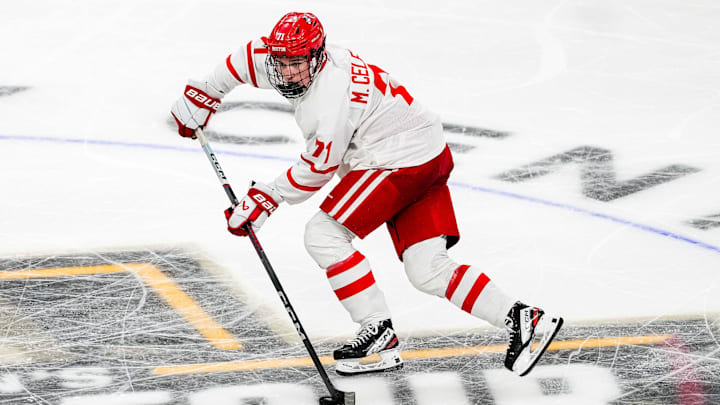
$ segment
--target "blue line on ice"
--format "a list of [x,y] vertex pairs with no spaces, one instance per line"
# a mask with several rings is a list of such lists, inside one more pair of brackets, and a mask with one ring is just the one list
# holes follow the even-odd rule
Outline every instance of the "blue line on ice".
[[628,220],[570,205],[504,191],[454,182],[447,183],[453,187],[463,188],[485,193],[493,194],[534,203],[568,210],[621,224],[681,241],[695,245],[699,247],[720,253],[720,248],[700,241],[654,227],[642,224]]
[[[712,245],[668,231],[628,220],[570,205],[504,191],[461,183],[449,182],[450,186],[504,197],[562,209],[606,220],[687,243],[694,245],[698,247],[720,253],[720,247]],[[165,150],[200,153],[201,149],[197,147],[184,147],[154,144],[70,138],[60,138],[33,136],[22,136],[0,135],[0,140],[28,141],[60,143],[91,144],[96,145]],[[294,162],[295,158],[261,154],[213,149],[218,154],[258,159],[275,160]]]
[[[61,138],[34,136],[22,136],[0,135],[0,140],[28,141],[60,143],[88,144],[106,146],[114,146],[151,149],[168,150],[186,152],[201,152],[200,147],[193,143],[194,147],[187,147],[142,143],[125,142],[115,141],[86,139],[72,138]],[[229,151],[220,151],[213,149],[216,153],[221,154],[261,159],[289,161],[294,161],[295,159],[270,155],[248,153]]]

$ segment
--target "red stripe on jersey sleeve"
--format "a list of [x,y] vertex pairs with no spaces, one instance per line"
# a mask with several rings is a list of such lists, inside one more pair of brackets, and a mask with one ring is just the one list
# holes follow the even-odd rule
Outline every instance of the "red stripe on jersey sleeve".
[[324,170],[317,170],[315,167],[314,163],[307,159],[303,156],[302,155],[300,156],[302,160],[310,165],[310,170],[315,173],[322,174],[326,174],[334,171],[338,169],[339,166],[337,165]]
[[254,64],[252,48],[252,41],[250,41],[247,45],[247,56],[248,68],[251,80],[254,87],[258,87],[256,79],[256,74]]
[[482,291],[489,282],[490,280],[486,274],[482,273],[475,282],[463,303],[461,309],[466,312],[471,313],[476,300]]
[[295,181],[292,177],[291,170],[292,172],[292,166],[287,172],[286,174],[289,181],[292,186],[300,190],[305,191],[313,192],[317,191],[321,189],[321,187],[317,187],[305,186],[300,184]]
[[346,286],[338,289],[334,291],[336,295],[339,300],[343,300],[351,297],[359,293],[372,286],[375,282],[372,272],[368,272],[365,276]]
[[269,53],[269,50],[266,48],[256,48],[254,51],[255,54],[265,54]]
[[226,60],[226,65],[228,69],[235,79],[239,81],[244,84],[246,83],[241,79],[241,78],[236,70],[232,64],[231,59],[232,55],[228,55],[227,59]]
[[360,252],[356,251],[348,258],[329,267],[326,272],[327,278],[330,278],[342,273],[354,267],[359,263],[366,258]]

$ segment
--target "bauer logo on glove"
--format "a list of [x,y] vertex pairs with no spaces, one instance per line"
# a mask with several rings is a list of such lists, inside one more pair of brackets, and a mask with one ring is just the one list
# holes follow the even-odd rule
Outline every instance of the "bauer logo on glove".
[[263,193],[259,192],[251,196],[261,207],[263,209],[268,212],[268,215],[272,214],[275,210],[277,208],[277,204],[270,199],[269,201]]
[[194,104],[200,107],[206,107],[211,109],[217,112],[219,108],[221,102],[218,100],[210,97],[196,89],[189,86],[186,87],[186,96],[194,102]]
[[181,136],[196,139],[195,130],[206,126],[212,115],[218,111],[221,104],[221,99],[225,94],[206,83],[194,80],[189,80],[184,93],[173,105],[171,109],[171,114],[177,124],[178,132]]
[[257,182],[253,182],[247,194],[240,202],[237,206],[228,208],[225,212],[225,216],[228,224],[228,231],[235,235],[242,236],[247,236],[246,224],[252,224],[254,231],[258,231],[268,217],[277,209],[279,202],[282,202],[282,197],[272,188],[262,183]]

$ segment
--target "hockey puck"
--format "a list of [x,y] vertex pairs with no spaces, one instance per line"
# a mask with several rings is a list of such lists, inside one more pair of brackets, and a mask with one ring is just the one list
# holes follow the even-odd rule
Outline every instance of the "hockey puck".
[[325,396],[320,398],[319,403],[321,405],[355,405],[355,392],[348,392],[336,391],[336,395],[332,396]]
[[321,405],[342,405],[345,403],[344,402],[343,398],[334,398],[329,396],[325,396],[320,398],[319,403]]

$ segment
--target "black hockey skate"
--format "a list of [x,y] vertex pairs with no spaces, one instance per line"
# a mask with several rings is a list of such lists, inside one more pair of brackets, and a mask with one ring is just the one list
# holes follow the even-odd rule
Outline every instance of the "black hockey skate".
[[[399,341],[393,329],[391,320],[387,319],[382,321],[369,324],[364,326],[357,332],[357,336],[347,342],[340,348],[334,351],[333,356],[337,361],[336,372],[341,375],[353,375],[373,372],[388,371],[402,368],[403,362],[398,352]],[[375,353],[379,355],[381,361],[369,362],[360,362]]]
[[536,364],[558,332],[563,323],[563,318],[554,318],[546,315],[542,309],[528,306],[518,301],[511,308],[505,320],[506,326],[510,334],[510,341],[505,360],[505,367],[521,376],[528,374]]

